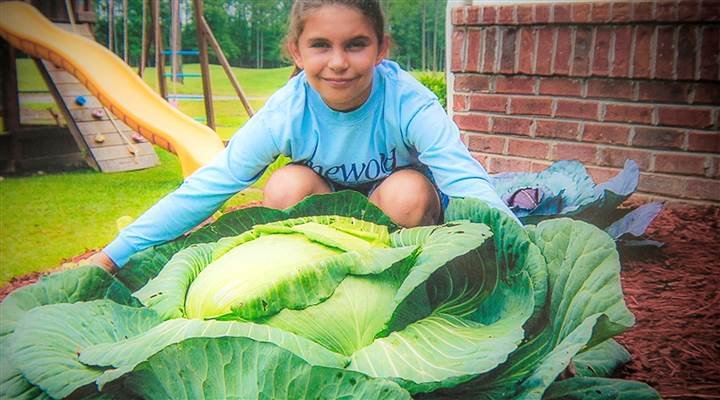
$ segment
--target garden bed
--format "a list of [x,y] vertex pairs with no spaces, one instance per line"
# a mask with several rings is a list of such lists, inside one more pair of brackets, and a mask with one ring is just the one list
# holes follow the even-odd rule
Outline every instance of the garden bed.
[[[720,207],[698,206],[675,206],[665,208],[648,229],[649,238],[665,243],[663,248],[653,253],[629,255],[624,257],[622,279],[627,305],[637,318],[636,326],[617,339],[632,353],[633,360],[620,371],[620,377],[647,382],[659,391],[664,399],[720,399],[720,289]],[[0,300],[15,288],[35,282],[41,274],[32,274],[13,279],[9,284],[0,289]],[[94,251],[89,251],[68,261],[74,262],[91,255]]]

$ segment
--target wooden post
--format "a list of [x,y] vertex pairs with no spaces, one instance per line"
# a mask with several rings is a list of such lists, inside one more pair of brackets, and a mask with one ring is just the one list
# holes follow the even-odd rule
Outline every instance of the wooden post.
[[201,21],[203,16],[203,4],[202,0],[193,0],[194,6],[196,27],[199,53],[200,57],[202,80],[207,124],[211,129],[215,130],[215,121],[212,97],[212,93],[209,66],[206,35],[204,31],[201,27],[202,25]]
[[111,52],[115,53],[114,42],[114,0],[109,0],[108,9],[108,47]]
[[128,63],[128,0],[123,0],[123,59],[126,64]]
[[21,143],[18,137],[20,126],[19,97],[16,64],[16,50],[4,40],[0,40],[0,70],[2,78],[2,95],[3,117],[4,128],[10,135],[10,145],[9,149],[7,171],[12,172],[16,171],[17,164],[20,159],[22,154]]
[[227,76],[241,101],[246,111],[251,118],[255,114],[232,70],[230,65],[206,20],[204,16],[200,19],[202,30],[204,30],[211,45]]
[[160,12],[160,0],[152,0],[152,23],[154,32],[155,44],[155,64],[157,71],[158,86],[162,97],[166,99],[168,98],[167,88],[164,75],[165,70],[163,41],[162,40],[162,34]]
[[147,62],[148,54],[150,43],[150,35],[148,31],[147,16],[147,0],[142,0],[142,20],[141,27],[142,31],[141,36],[141,49],[140,62],[138,68],[138,76],[143,77],[145,67]]

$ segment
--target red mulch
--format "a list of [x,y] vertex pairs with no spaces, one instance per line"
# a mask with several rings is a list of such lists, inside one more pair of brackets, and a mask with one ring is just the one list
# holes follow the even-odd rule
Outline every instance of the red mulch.
[[636,326],[617,339],[631,351],[633,359],[622,371],[621,377],[643,381],[653,386],[666,399],[720,399],[720,207],[698,206],[678,206],[665,208],[648,229],[648,237],[666,244],[655,257],[642,257],[623,261],[622,282],[627,304],[636,317]]
[[[651,254],[629,257],[623,260],[622,282],[628,306],[635,315],[637,322],[631,330],[619,337],[618,341],[627,347],[634,359],[622,369],[619,377],[643,381],[656,388],[664,399],[720,399],[720,207],[700,206],[671,206],[665,208],[648,229],[648,237],[666,244],[663,248]],[[41,274],[32,274],[16,278],[0,290],[0,300],[16,288],[35,282]],[[75,262],[91,255],[95,251],[91,250],[68,261]]]

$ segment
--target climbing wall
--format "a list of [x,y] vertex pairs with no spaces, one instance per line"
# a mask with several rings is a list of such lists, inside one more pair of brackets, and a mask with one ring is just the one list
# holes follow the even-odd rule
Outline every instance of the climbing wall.
[[[36,59],[36,63],[64,117],[70,131],[89,165],[103,172],[117,172],[148,168],[159,164],[159,160],[151,144],[115,117],[101,105],[97,98],[91,94],[87,88],[69,73],[51,62]],[[74,32],[94,40],[88,25],[75,25]],[[73,29],[69,24],[56,24],[67,30]]]

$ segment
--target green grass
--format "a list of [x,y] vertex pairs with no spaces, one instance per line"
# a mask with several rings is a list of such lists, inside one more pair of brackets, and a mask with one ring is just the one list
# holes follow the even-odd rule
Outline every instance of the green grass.
[[[161,149],[156,148],[161,164],[157,167],[139,171],[103,174],[90,170],[16,178],[8,176],[0,182],[0,231],[3,235],[0,239],[0,284],[4,284],[15,276],[31,272],[48,270],[58,266],[65,260],[88,250],[101,248],[118,234],[116,221],[123,216],[137,217],[151,205],[178,186],[182,180],[179,162],[175,156]],[[226,207],[261,199],[261,191],[257,188],[262,182],[239,193],[226,203]]]
[[[271,69],[253,69],[232,67],[233,72],[245,94],[249,97],[268,97],[283,85],[288,79],[292,71],[291,67]],[[33,61],[29,59],[17,59],[18,88],[21,92],[42,91],[47,91],[47,87]],[[211,65],[210,70],[212,94],[220,96],[235,96],[236,94],[221,65]],[[198,77],[187,77],[184,84],[175,83],[176,94],[202,94],[202,79]],[[145,68],[143,79],[153,88],[157,89],[157,79],[156,68]],[[200,73],[200,68],[199,64],[184,64],[183,73]],[[169,77],[167,80],[168,93],[173,93],[173,85]],[[169,67],[165,70],[170,73]]]

